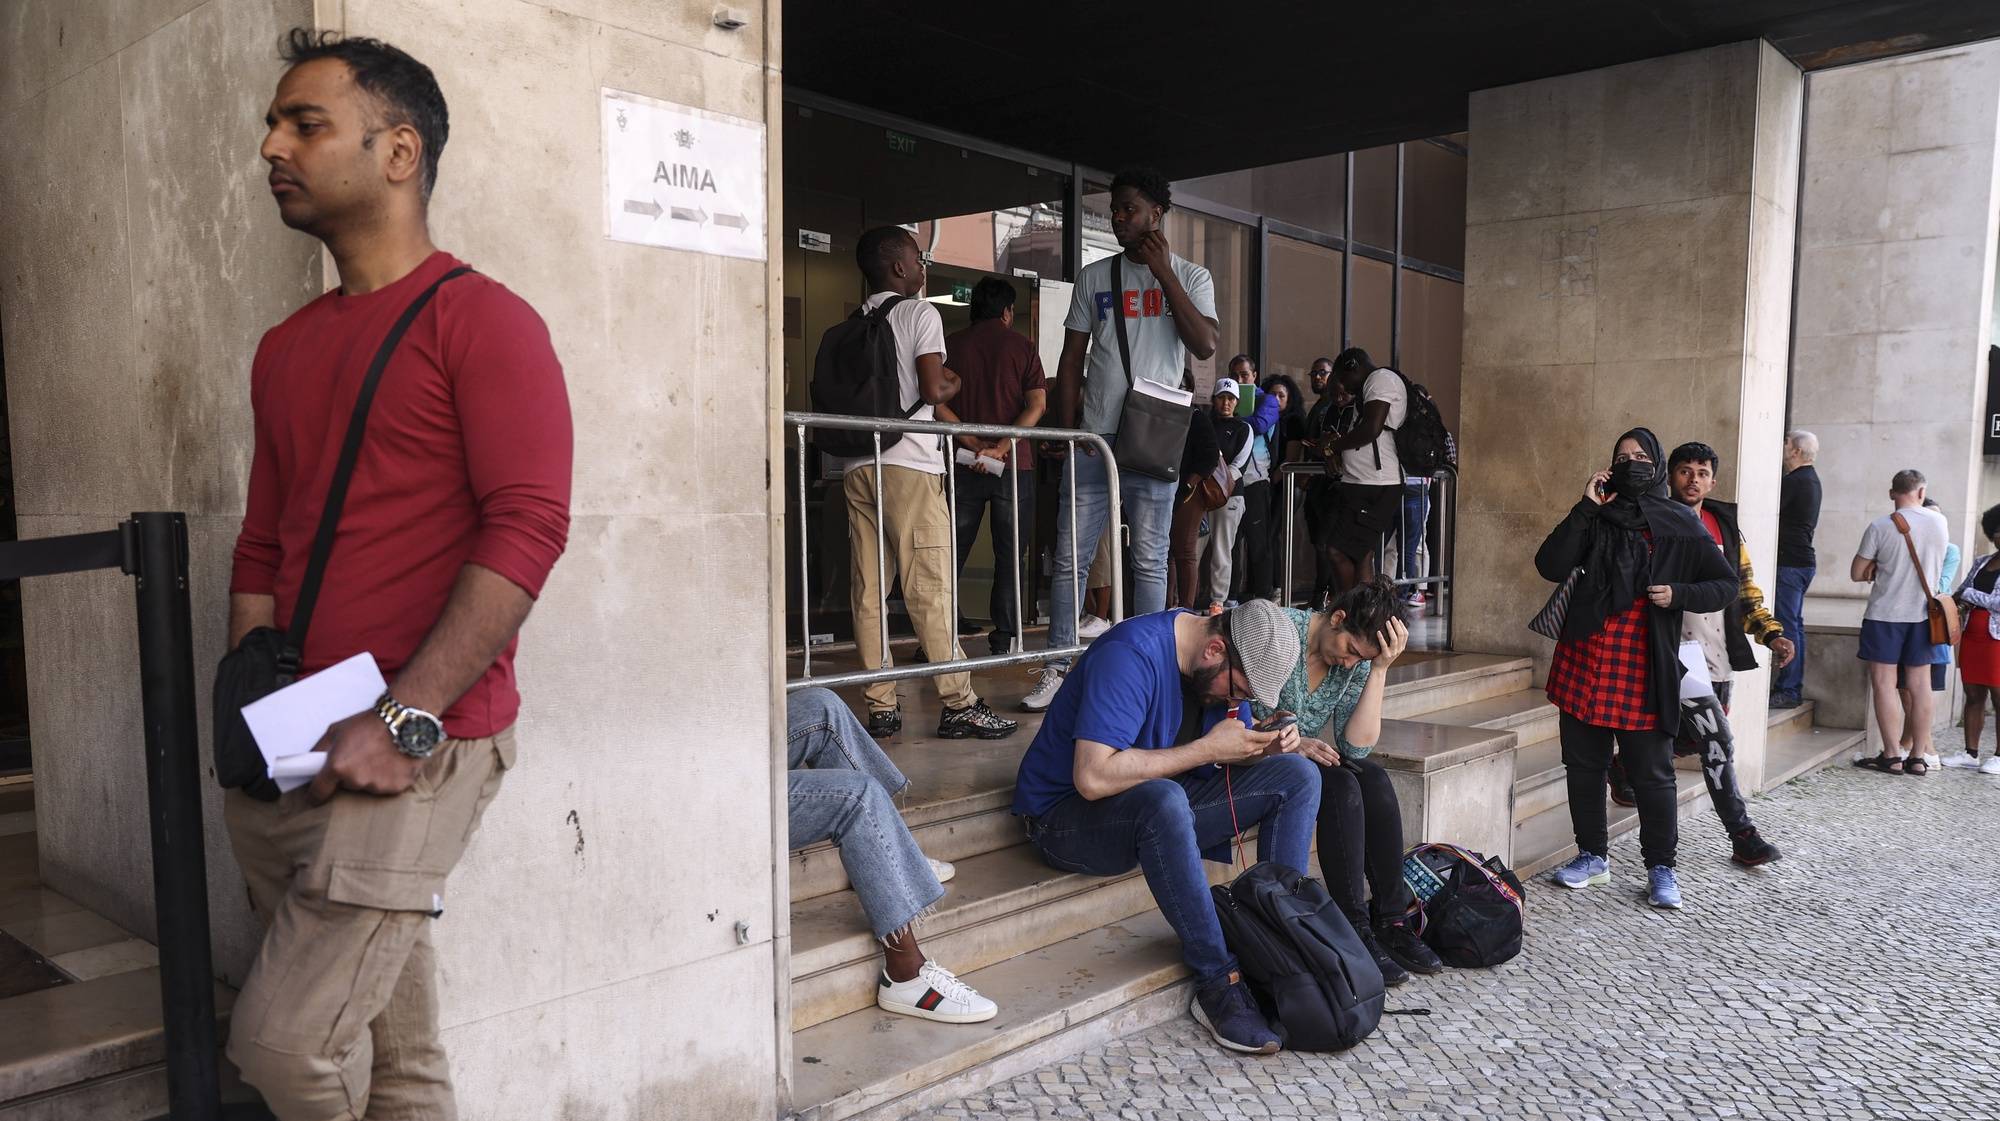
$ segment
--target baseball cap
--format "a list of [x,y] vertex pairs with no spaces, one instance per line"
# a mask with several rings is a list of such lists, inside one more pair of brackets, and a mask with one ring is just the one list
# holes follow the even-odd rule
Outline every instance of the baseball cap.
[[1239,383],[1233,379],[1225,377],[1216,381],[1212,396],[1227,394],[1241,398]]
[[1253,699],[1264,708],[1277,708],[1280,694],[1297,664],[1301,648],[1297,629],[1278,606],[1266,600],[1253,599],[1227,612],[1225,618],[1226,634],[1250,683]]

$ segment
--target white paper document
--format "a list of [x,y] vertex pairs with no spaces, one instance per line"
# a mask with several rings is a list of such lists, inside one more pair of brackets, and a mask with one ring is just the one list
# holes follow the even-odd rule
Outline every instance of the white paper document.
[[325,754],[312,751],[331,724],[373,707],[386,689],[386,683],[372,655],[364,652],[243,707],[243,716],[267,763],[268,773],[281,790],[288,791],[309,783],[325,762]]
[[1683,701],[1692,700],[1715,695],[1702,646],[1697,642],[1688,641],[1680,644],[1678,654],[1684,670],[1680,685],[1680,696]]
[[1146,396],[1182,406],[1193,406],[1193,394],[1176,386],[1170,386],[1144,378],[1138,378],[1132,382],[1131,389]]

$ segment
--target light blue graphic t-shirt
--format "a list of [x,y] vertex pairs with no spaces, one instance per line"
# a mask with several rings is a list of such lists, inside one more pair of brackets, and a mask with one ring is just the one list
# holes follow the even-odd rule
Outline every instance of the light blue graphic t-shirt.
[[[1130,350],[1132,377],[1179,389],[1187,357],[1163,290],[1149,268],[1119,254],[1087,265],[1079,272],[1065,329],[1089,333],[1090,339],[1081,428],[1103,435],[1116,434],[1127,391],[1127,374],[1121,363],[1114,312],[1125,317]],[[1172,254],[1170,266],[1197,310],[1208,319],[1216,318],[1212,277],[1207,269]],[[1121,268],[1121,283],[1114,286],[1113,267]]]

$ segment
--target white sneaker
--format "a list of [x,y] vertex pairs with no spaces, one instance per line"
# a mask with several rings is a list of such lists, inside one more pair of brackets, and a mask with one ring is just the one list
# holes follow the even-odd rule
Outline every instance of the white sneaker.
[[952,862],[926,857],[936,878],[940,884],[949,882],[955,875],[955,866]]
[[1981,765],[1979,760],[1976,756],[1963,752],[1959,752],[1943,758],[1940,766],[1951,768],[1962,769],[1978,769]]
[[1109,621],[1086,613],[1079,622],[1077,632],[1079,639],[1086,640],[1091,640],[1101,636],[1109,630],[1112,625]]
[[1920,756],[1921,760],[1931,769],[1937,769],[1940,765],[1940,759],[1936,752],[1933,751]]
[[2000,752],[1988,758],[1978,766],[1979,773],[1989,775],[2000,775]]
[[1022,701],[1023,708],[1032,712],[1041,712],[1049,707],[1063,683],[1064,675],[1062,671],[1053,667],[1044,667],[1040,672],[1040,679],[1036,687]]
[[877,1006],[886,1011],[947,1023],[964,1024],[983,1022],[997,1015],[997,1006],[933,961],[927,960],[913,979],[899,983],[891,981],[885,972],[880,976],[877,993]]

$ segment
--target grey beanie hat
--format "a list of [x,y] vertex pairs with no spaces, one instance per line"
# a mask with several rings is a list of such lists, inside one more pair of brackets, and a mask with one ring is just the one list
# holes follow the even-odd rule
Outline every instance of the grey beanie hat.
[[1254,599],[1226,612],[1224,630],[1251,685],[1252,696],[1256,703],[1266,708],[1276,708],[1282,690],[1297,664],[1301,649],[1297,629],[1278,606],[1266,600]]

